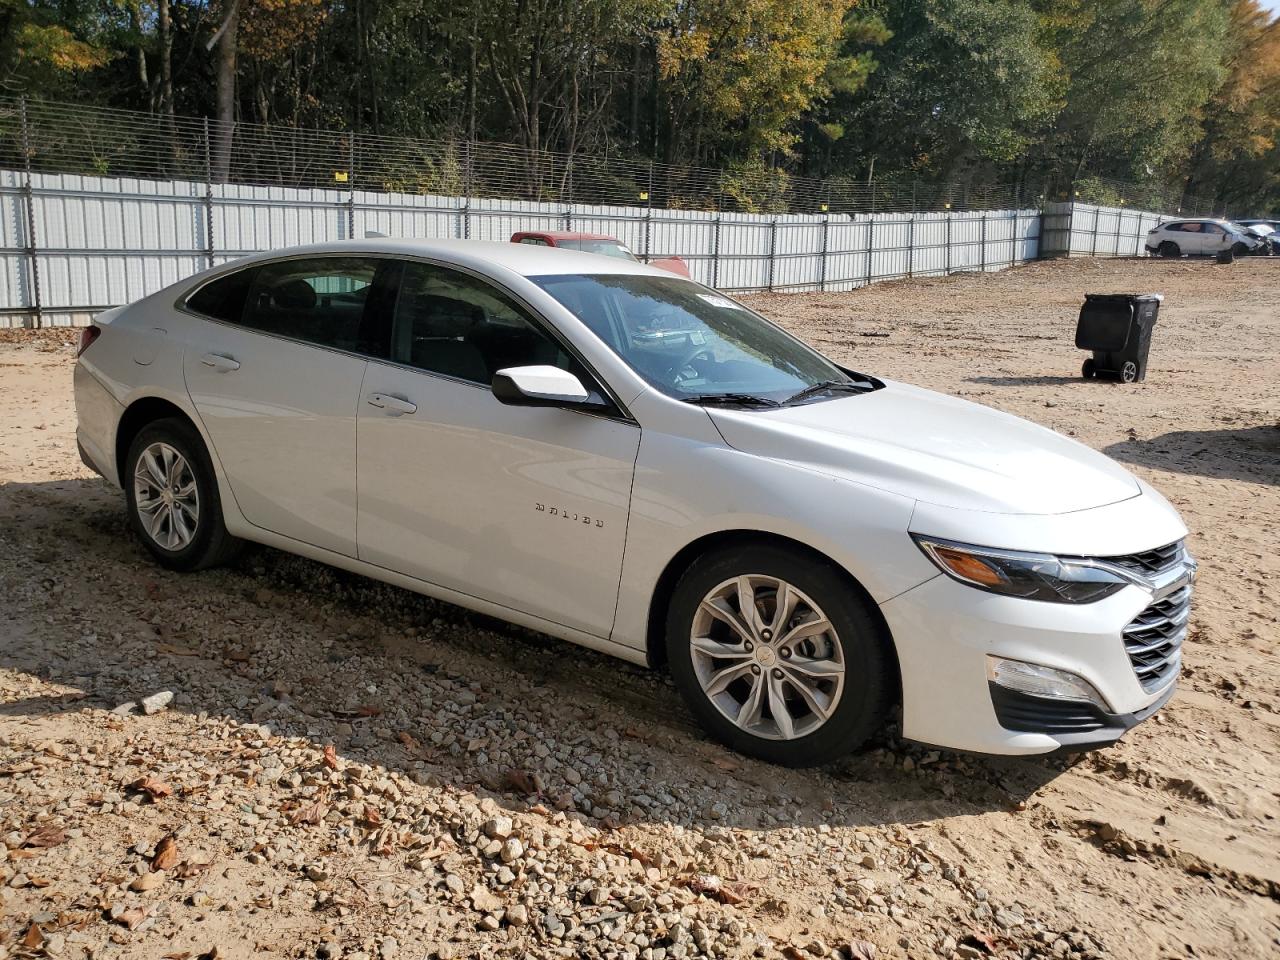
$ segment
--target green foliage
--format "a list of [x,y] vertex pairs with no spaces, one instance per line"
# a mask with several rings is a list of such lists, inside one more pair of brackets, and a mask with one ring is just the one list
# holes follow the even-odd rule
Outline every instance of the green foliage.
[[[1076,183],[1100,197],[1112,181],[1141,181],[1160,194],[1194,191],[1237,206],[1280,204],[1280,25],[1254,0],[272,0],[239,0],[234,62],[219,61],[214,36],[233,0],[0,0],[0,86],[10,93],[180,114],[213,115],[218,79],[234,78],[235,115],[240,121],[326,127],[434,141],[475,138],[516,144],[519,162],[493,165],[489,177],[526,170],[528,196],[562,196],[568,185],[565,165],[529,161],[545,150],[720,168],[721,177],[661,185],[662,200],[701,207],[721,200],[744,209],[784,209],[791,173],[861,182],[873,177],[1048,183],[1053,195],[1066,195]],[[380,160],[389,187],[447,192],[459,188],[468,174],[458,154],[426,144]],[[619,182],[631,194],[635,172],[619,167]]]

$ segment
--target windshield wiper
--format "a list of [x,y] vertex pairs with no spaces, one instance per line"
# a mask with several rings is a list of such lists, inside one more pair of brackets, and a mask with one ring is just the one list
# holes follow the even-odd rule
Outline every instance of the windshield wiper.
[[764,397],[741,393],[721,393],[713,394],[697,395],[681,398],[682,402],[700,405],[716,405],[720,404],[742,406],[776,407],[781,406],[780,402]]
[[806,387],[789,397],[784,403],[789,404],[810,398],[824,392],[854,392],[858,393],[865,392],[868,388],[867,384],[841,380],[824,380]]

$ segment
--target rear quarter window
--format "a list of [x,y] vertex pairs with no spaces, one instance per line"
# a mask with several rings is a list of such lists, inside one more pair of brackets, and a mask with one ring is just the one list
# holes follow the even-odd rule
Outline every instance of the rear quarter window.
[[185,302],[187,309],[211,318],[231,322],[240,322],[255,270],[250,268],[237,271],[204,284],[188,297]]

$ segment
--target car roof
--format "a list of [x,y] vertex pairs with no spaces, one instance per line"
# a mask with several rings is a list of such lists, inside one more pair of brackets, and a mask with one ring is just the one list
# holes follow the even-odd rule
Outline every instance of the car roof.
[[548,230],[521,230],[512,235],[524,235],[548,237],[558,240],[604,240],[616,242],[620,242],[613,236],[596,233]]
[[434,239],[363,238],[279,249],[256,254],[237,262],[245,264],[285,257],[330,254],[360,255],[367,254],[435,258],[482,271],[505,270],[524,277],[584,274],[634,274],[671,278],[672,273],[628,259],[553,247],[497,241]]

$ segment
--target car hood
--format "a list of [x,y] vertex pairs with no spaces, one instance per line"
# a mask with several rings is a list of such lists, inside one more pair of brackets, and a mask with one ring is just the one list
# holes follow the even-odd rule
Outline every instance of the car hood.
[[1117,463],[1080,443],[1018,417],[953,397],[899,383],[890,382],[874,392],[771,410],[708,409],[709,414],[728,445],[743,452],[795,462],[933,504],[964,509],[1021,514],[1061,514],[1101,506],[1137,496],[1141,491],[1136,479]]

